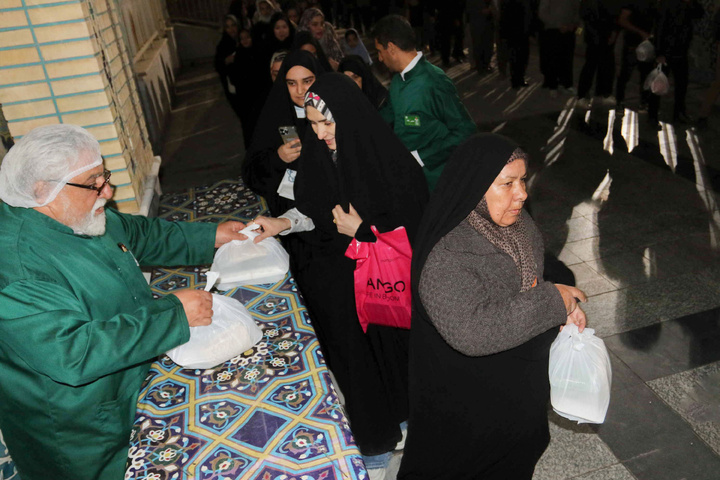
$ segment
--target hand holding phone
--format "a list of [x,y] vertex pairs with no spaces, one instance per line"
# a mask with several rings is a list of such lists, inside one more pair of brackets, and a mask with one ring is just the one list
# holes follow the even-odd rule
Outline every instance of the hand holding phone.
[[281,126],[277,128],[280,134],[284,144],[291,143],[295,143],[296,140],[299,140],[299,136],[296,128],[293,124],[289,126]]
[[286,163],[291,163],[297,159],[300,155],[302,147],[299,138],[296,138],[287,143],[285,143],[278,148],[278,154],[281,160]]

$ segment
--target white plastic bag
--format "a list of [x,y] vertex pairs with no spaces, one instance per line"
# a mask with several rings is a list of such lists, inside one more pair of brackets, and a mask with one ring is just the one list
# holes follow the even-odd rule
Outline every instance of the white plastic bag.
[[669,80],[662,70],[662,64],[658,64],[657,68],[648,74],[644,86],[644,90],[650,90],[654,94],[660,96],[666,95],[669,92],[670,88]]
[[234,240],[220,247],[217,251],[210,271],[219,273],[219,283],[217,287],[220,290],[228,290],[239,286],[273,283],[283,280],[289,269],[289,255],[275,238],[268,238],[258,243],[253,243],[253,239],[260,234],[252,231],[260,227],[255,224],[244,229],[240,232],[248,236],[247,240],[240,241]]
[[207,369],[220,364],[248,350],[258,343],[263,336],[262,332],[242,303],[231,297],[213,294],[213,316],[211,325],[190,328],[190,340],[186,343],[172,349],[166,353],[176,364],[189,369]]
[[655,59],[655,50],[653,45],[650,41],[646,39],[637,46],[636,50],[636,54],[638,61],[643,62],[649,62]]
[[575,324],[564,327],[551,346],[549,361],[549,374],[551,389],[551,401],[553,408],[559,415],[579,423],[603,423],[609,404],[612,373],[609,356],[603,341],[594,335],[594,329],[586,328],[581,334]]

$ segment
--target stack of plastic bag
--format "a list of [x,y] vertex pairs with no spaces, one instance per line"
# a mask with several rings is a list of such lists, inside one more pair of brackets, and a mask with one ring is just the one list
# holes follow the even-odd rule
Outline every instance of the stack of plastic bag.
[[289,269],[289,255],[275,238],[268,238],[258,243],[252,242],[259,234],[254,231],[261,226],[253,224],[239,232],[248,236],[247,240],[234,240],[220,247],[217,251],[210,271],[219,273],[219,283],[217,287],[220,290],[228,290],[239,286],[274,283],[284,279]]
[[551,401],[554,411],[564,417],[579,423],[603,423],[609,405],[612,374],[609,356],[603,341],[594,335],[594,330],[587,327],[581,334],[577,326],[573,324],[564,327],[550,348],[549,373],[551,389]]

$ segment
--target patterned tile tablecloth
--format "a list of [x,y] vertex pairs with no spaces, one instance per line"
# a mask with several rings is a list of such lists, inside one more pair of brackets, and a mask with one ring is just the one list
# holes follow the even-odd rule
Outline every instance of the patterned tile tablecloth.
[[[231,479],[276,480],[365,479],[367,474],[332,384],[307,313],[292,277],[274,285],[262,285],[240,288],[225,293],[238,299],[246,306],[264,333],[262,340],[251,350],[210,370],[183,370],[165,356],[154,363],[140,397],[131,443],[126,479],[158,480],[181,479],[216,480]],[[171,220],[219,222],[232,219],[246,222],[265,211],[265,203],[237,181],[225,181],[206,187],[196,188],[184,193],[163,196],[158,216]],[[154,269],[150,287],[158,297],[178,288],[204,288],[206,268]]]

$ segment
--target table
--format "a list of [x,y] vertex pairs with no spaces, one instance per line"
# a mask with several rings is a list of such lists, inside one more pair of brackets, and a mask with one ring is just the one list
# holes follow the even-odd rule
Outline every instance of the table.
[[[207,480],[238,479],[276,480],[365,479],[367,474],[331,380],[304,304],[292,277],[288,276],[278,284],[243,287],[225,293],[238,299],[246,306],[263,331],[264,337],[255,347],[215,368],[206,370],[183,370],[165,356],[153,364],[140,397],[131,439],[126,479],[161,480],[190,478]],[[245,222],[266,211],[266,203],[236,180],[225,180],[212,185],[162,197],[158,216],[171,220],[219,222],[232,219]],[[151,278],[152,294],[160,296],[178,288],[203,288],[207,267],[187,267],[178,269],[154,269]]]

